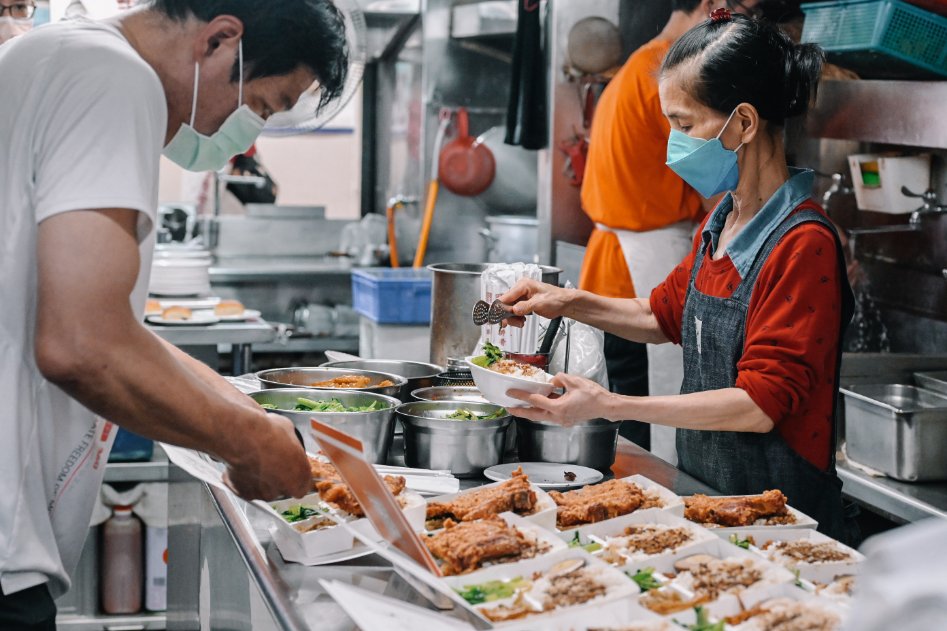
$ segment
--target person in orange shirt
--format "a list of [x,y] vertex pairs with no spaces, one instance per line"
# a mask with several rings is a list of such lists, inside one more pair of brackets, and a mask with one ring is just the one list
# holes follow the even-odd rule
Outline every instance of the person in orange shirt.
[[[702,22],[713,9],[726,5],[722,0],[672,0],[672,15],[659,35],[634,52],[606,88],[597,106],[591,132],[588,160],[581,195],[583,210],[597,225],[589,241],[579,284],[580,288],[605,297],[620,298],[646,297],[687,254],[704,207],[701,197],[665,164],[670,125],[662,113],[658,87],[658,72],[671,45],[688,30]],[[644,345],[606,333],[605,355],[612,392],[633,395],[678,393],[683,377],[681,347]],[[645,448],[651,448],[651,429],[647,424],[630,421],[622,424],[621,434]],[[664,450],[655,445],[657,454],[673,462],[674,452],[669,435]]]

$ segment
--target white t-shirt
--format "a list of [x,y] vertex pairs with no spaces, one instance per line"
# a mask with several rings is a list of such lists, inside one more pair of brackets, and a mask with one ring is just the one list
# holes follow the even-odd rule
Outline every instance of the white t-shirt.
[[47,582],[54,598],[65,592],[79,556],[115,430],[42,377],[35,363],[34,348],[37,284],[37,224],[60,213],[102,208],[125,208],[139,211],[138,237],[142,264],[131,300],[137,313],[143,312],[153,248],[158,186],[158,165],[166,130],[167,112],[164,92],[158,76],[114,27],[83,20],[43,26],[0,47],[0,403],[0,585],[5,595]]

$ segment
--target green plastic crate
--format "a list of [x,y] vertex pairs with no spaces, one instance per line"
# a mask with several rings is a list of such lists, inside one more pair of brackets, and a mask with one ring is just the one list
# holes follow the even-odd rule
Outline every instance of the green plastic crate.
[[898,0],[836,0],[834,1],[803,4],[801,8],[806,15],[802,37],[803,42],[819,44],[825,49],[830,60],[844,67],[852,69],[864,78],[947,78],[947,19]]

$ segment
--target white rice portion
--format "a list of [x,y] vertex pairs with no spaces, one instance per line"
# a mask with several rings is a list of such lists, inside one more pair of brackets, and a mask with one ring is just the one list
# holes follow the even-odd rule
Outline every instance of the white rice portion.
[[513,360],[504,359],[497,362],[490,366],[489,370],[497,373],[516,377],[540,383],[548,383],[551,377],[548,373],[534,366],[513,361]]

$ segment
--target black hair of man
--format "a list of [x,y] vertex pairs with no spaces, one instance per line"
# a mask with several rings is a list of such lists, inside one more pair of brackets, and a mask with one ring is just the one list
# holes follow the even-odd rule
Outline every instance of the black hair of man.
[[[256,0],[153,0],[152,7],[170,19],[182,22],[193,16],[206,23],[221,15],[233,16],[243,22],[244,32],[242,42],[246,80],[286,75],[303,66],[313,73],[320,85],[320,108],[341,95],[347,74],[349,52],[347,43],[344,18],[338,8],[329,0],[281,0],[275,3]],[[235,62],[233,82],[239,79]]]

